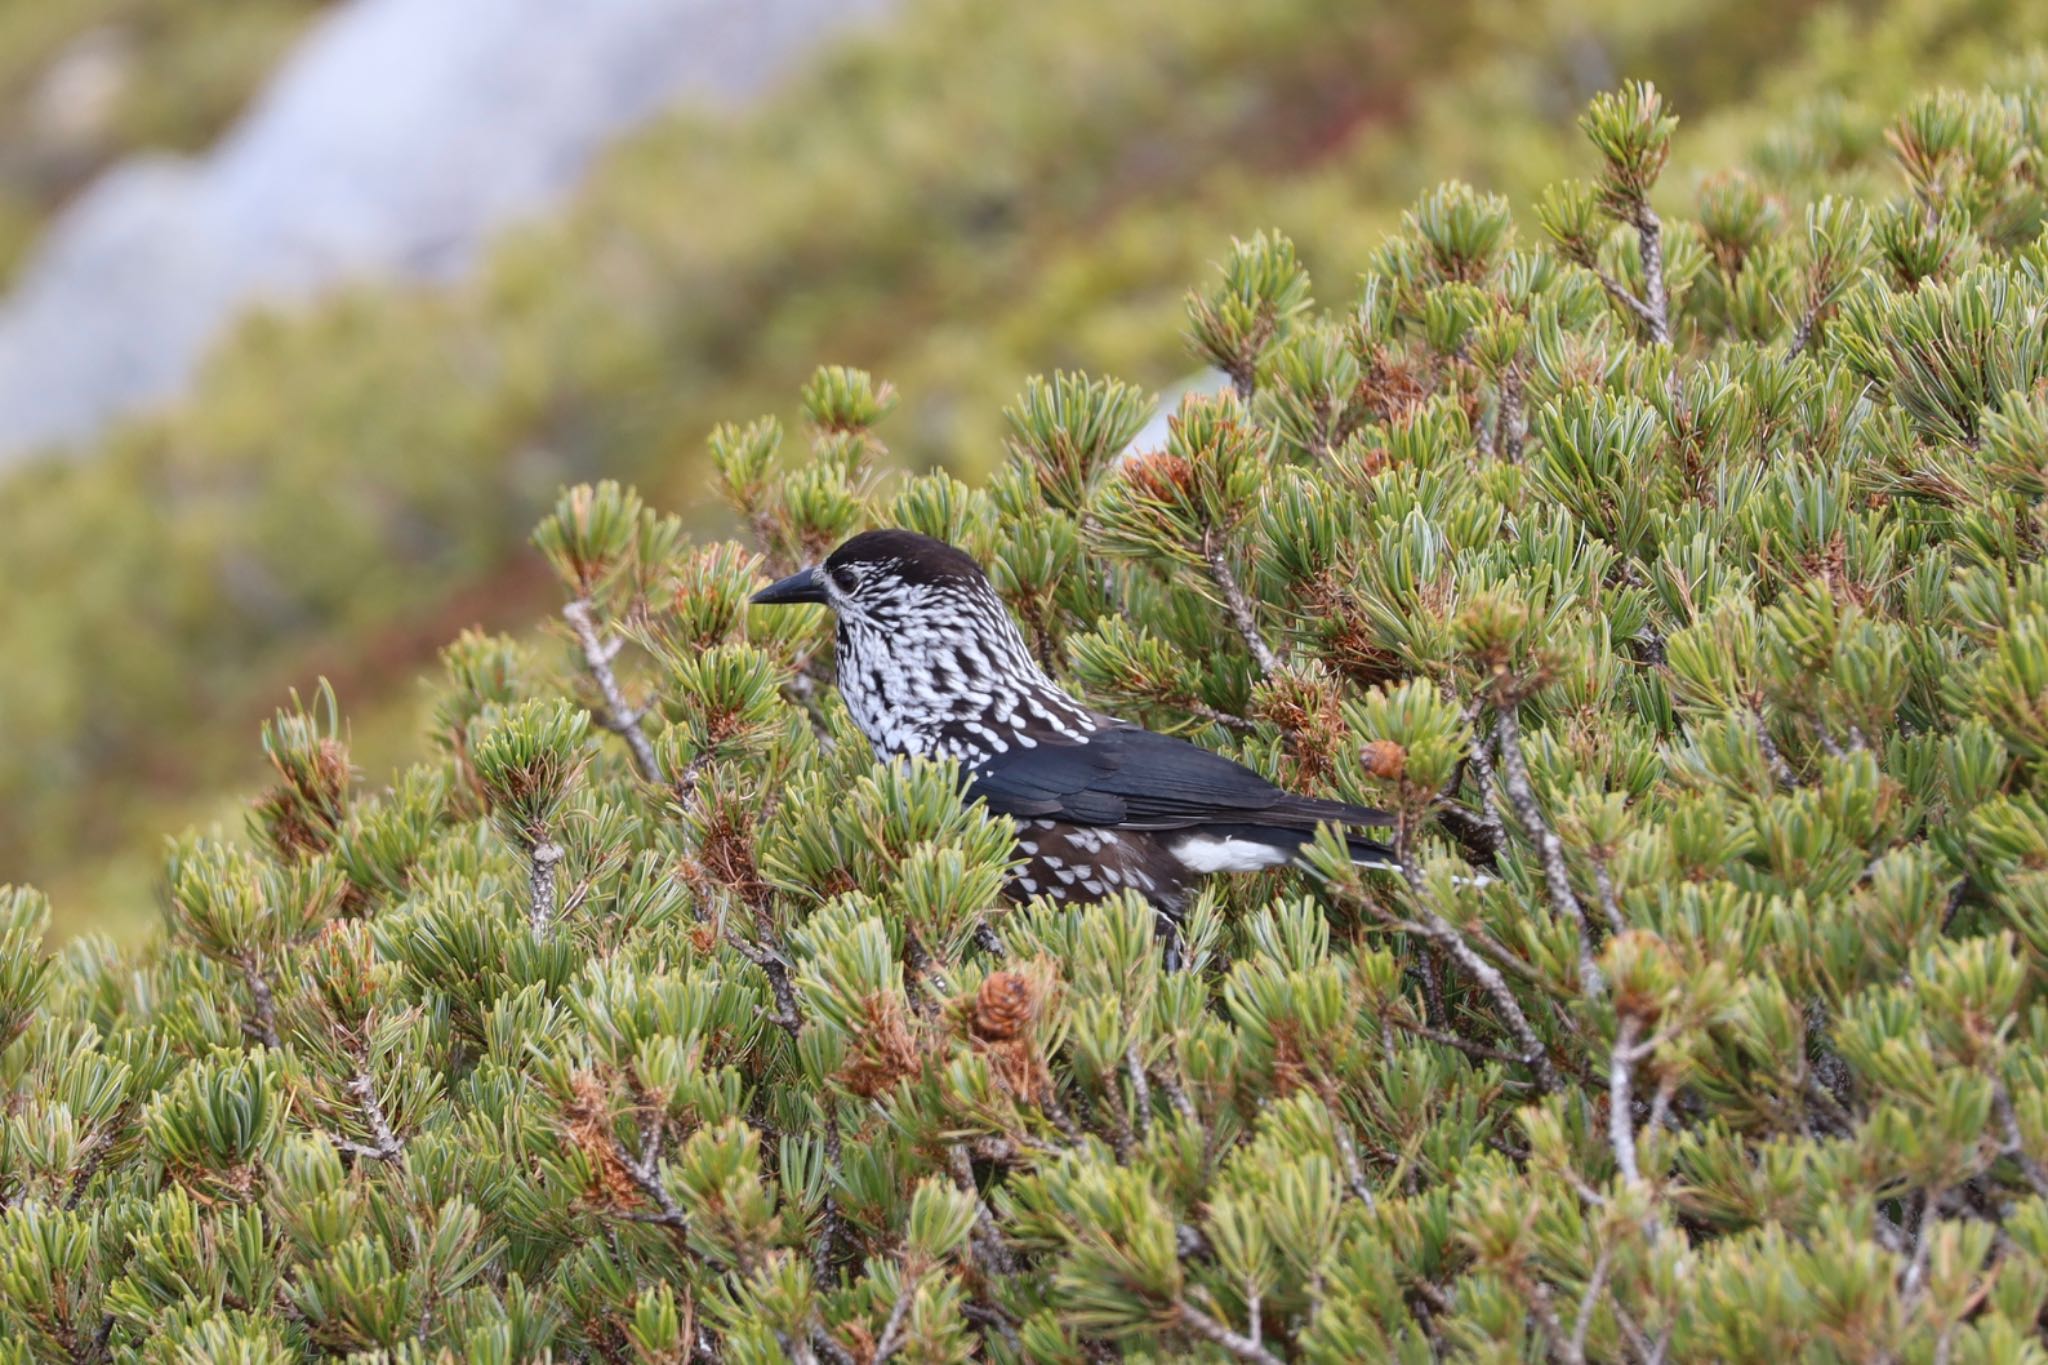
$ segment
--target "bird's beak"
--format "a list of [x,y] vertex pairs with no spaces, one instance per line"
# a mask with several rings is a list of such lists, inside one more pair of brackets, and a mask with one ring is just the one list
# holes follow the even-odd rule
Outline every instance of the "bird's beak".
[[753,595],[750,602],[757,605],[773,605],[806,603],[825,604],[828,599],[820,580],[820,570],[814,566],[799,571],[772,584]]

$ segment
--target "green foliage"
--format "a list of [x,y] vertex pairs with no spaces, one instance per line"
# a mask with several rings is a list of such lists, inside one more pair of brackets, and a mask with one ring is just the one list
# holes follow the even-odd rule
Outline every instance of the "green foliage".
[[[1352,402],[1346,329],[1378,325],[1397,294],[1424,288],[1442,342],[1462,333],[1482,363],[1524,319],[1476,305],[1468,277],[1508,251],[1526,272],[1554,268],[1531,219],[1511,238],[1494,191],[1520,204],[1567,170],[1592,178],[1560,91],[1559,52],[1598,52],[1608,68],[1653,75],[1713,161],[1769,134],[1772,174],[1757,177],[1766,196],[1826,187],[1871,192],[1893,103],[1925,80],[1976,81],[2011,50],[2047,36],[2031,8],[1966,0],[1898,0],[1816,24],[1812,0],[1759,9],[1747,0],[1656,7],[1592,0],[1513,17],[1469,0],[1389,11],[1326,0],[1131,0],[1109,8],[1079,1],[913,0],[744,114],[672,116],[608,158],[564,220],[516,233],[477,279],[419,294],[367,290],[248,325],[214,357],[188,402],[115,433],[88,452],[9,473],[0,503],[0,582],[62,582],[65,591],[0,594],[0,810],[0,865],[59,887],[65,929],[126,913],[162,824],[209,820],[248,779],[246,750],[227,740],[289,687],[332,675],[351,706],[361,762],[381,773],[402,749],[411,674],[456,627],[527,620],[548,589],[520,542],[563,484],[618,478],[710,531],[700,492],[773,452],[777,423],[738,430],[697,457],[702,432],[758,405],[799,421],[794,382],[821,355],[855,356],[916,400],[890,430],[891,462],[980,480],[1008,434],[1002,409],[1021,373],[1111,369],[1151,391],[1183,377],[1182,297],[1197,282],[1240,368],[1267,311],[1275,333],[1256,360],[1268,369],[1323,365],[1321,388],[1260,382],[1260,399],[1304,410],[1272,429],[1304,447],[1340,446],[1374,397],[1397,401],[1408,380],[1398,363]],[[200,139],[309,6],[297,0],[202,6],[180,0],[82,0],[12,6],[0,26],[0,54],[24,54],[5,87],[19,94],[64,38],[104,19],[140,38],[132,89]],[[1207,268],[1232,230],[1282,221],[1321,280],[1348,280],[1410,191],[1453,168],[1489,193],[1448,188],[1419,203],[1408,265],[1369,316],[1288,322],[1253,242],[1231,278]],[[1059,621],[1087,606],[1060,523],[1035,519],[1014,542],[981,547],[1043,618],[1049,648],[1065,647]],[[1733,304],[1701,279],[1677,304],[1760,338],[1807,264],[1781,244],[1737,280]],[[814,518],[846,504],[833,488],[789,487]],[[1633,278],[1626,242],[1601,240],[1596,258],[1617,278]],[[1588,363],[1544,335],[1541,364]],[[1661,192],[1685,194],[1684,140]],[[1671,272],[1706,253],[1677,238]],[[1897,221],[1912,242],[1929,236],[1917,211]],[[785,509],[750,504],[748,524]]]
[[[913,1359],[1851,1359],[2040,1360],[2048,1257],[2048,579],[2043,567],[2043,263],[1956,148],[2015,158],[2001,111],[2043,98],[2033,87],[1909,108],[1898,126],[1899,197],[1715,180],[1695,222],[1646,207],[1675,134],[1646,89],[1601,99],[1587,119],[1602,186],[1546,200],[1547,247],[1520,246],[1507,209],[1455,184],[1422,197],[1336,316],[1318,308],[1286,238],[1254,238],[1190,304],[1196,354],[1232,366],[1235,392],[1183,402],[1160,450],[1123,451],[1139,416],[1133,389],[1078,373],[1032,380],[1011,409],[1010,461],[982,487],[882,472],[890,387],[858,369],[822,369],[804,390],[800,454],[771,421],[717,431],[712,458],[744,539],[697,548],[620,486],[571,487],[535,535],[568,603],[573,639],[541,652],[472,632],[447,650],[422,757],[383,791],[359,783],[330,690],[263,727],[277,786],[257,800],[247,840],[182,839],[165,856],[166,933],[130,956],[90,939],[48,956],[40,895],[0,890],[0,1360]],[[1364,869],[1328,830],[1300,868],[1210,886],[1186,912],[1181,966],[1168,971],[1145,903],[1005,903],[1015,828],[962,799],[951,764],[874,760],[831,688],[824,614],[750,609],[749,590],[855,528],[908,522],[973,545],[1040,654],[1072,685],[1309,791],[1388,809],[1395,869]],[[1881,247],[1896,201],[1950,224],[1956,249],[1909,281]]]

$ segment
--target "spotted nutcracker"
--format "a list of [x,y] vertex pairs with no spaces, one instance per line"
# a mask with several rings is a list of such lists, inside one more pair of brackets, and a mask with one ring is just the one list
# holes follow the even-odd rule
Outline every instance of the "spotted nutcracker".
[[[1325,822],[1348,830],[1390,825],[1393,818],[1378,810],[1288,792],[1242,765],[1196,745],[1096,712],[1072,697],[1037,665],[1012,619],[974,559],[949,544],[904,530],[876,530],[850,538],[822,563],[778,581],[752,597],[756,604],[818,603],[836,615],[838,686],[852,717],[878,756],[955,757],[968,777],[967,794],[1018,823],[1020,860],[1012,891],[1080,903],[1135,889],[1168,916],[1178,917],[1199,880],[1212,873],[1257,871],[1292,861]],[[1354,861],[1391,867],[1386,846],[1346,833]]]

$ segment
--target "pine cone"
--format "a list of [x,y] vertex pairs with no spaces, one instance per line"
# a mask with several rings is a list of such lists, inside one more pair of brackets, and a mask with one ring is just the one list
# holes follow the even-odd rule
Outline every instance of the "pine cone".
[[1402,746],[1394,741],[1381,739],[1373,741],[1364,746],[1361,752],[1361,758],[1367,771],[1374,777],[1393,780],[1399,779],[1405,771],[1406,752]]
[[976,1036],[989,1041],[1003,1041],[1015,1038],[1028,1027],[1036,1010],[1036,1001],[1031,983],[1022,973],[1006,970],[993,973],[983,981],[977,996],[973,1020],[973,1030]]

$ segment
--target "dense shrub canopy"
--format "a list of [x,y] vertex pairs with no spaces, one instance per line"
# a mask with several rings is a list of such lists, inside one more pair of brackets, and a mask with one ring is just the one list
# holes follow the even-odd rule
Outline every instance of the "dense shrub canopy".
[[[1547,183],[1584,167],[1576,106],[1616,70],[1657,78],[1689,120],[1663,205],[1686,205],[1695,175],[1771,137],[1824,155],[1766,156],[1758,184],[1800,202],[1816,189],[1890,192],[1881,130],[1913,89],[1939,79],[1972,86],[2026,45],[2048,43],[2048,7],[2007,0],[1880,0],[1876,3],[1578,0],[1507,6],[1473,0],[1402,6],[1339,0],[1036,0],[901,0],[886,27],[833,53],[742,117],[675,114],[605,159],[569,213],[514,235],[476,278],[434,291],[366,288],[304,311],[253,320],[215,356],[187,399],[80,454],[0,476],[0,583],[63,583],[63,593],[0,592],[0,874],[43,882],[59,899],[57,923],[137,933],[159,829],[220,817],[251,778],[243,737],[287,689],[330,674],[349,700],[357,760],[377,774],[404,762],[417,674],[460,625],[514,628],[546,607],[523,537],[563,483],[618,477],[715,536],[720,513],[702,506],[702,435],[717,419],[772,410],[793,423],[798,383],[822,357],[888,374],[912,400],[888,432],[897,463],[983,479],[1001,442],[1003,406],[1025,373],[1079,367],[1157,387],[1184,374],[1177,301],[1231,233],[1280,222],[1330,286],[1353,273],[1420,189],[1454,174],[1528,205]],[[226,18],[204,0],[75,0],[10,8],[36,30],[147,9],[153,34],[215,51]],[[308,0],[241,0],[237,24],[262,11],[311,12]],[[167,80],[173,90],[221,88],[213,74]],[[150,73],[182,72],[150,51]]]
[[[534,537],[567,595],[557,648],[471,633],[450,646],[427,754],[381,792],[359,783],[331,693],[285,707],[262,735],[277,780],[252,806],[247,838],[191,837],[167,854],[165,935],[133,957],[90,939],[48,955],[35,892],[1,895],[0,1360],[625,1360],[1552,1359],[2036,1360],[2048,1278],[2048,573],[2048,250],[2042,239],[2048,88],[2023,80],[1914,102],[1887,132],[1902,183],[1888,198],[1771,191],[1742,173],[1710,181],[1683,222],[1649,206],[1676,124],[1648,86],[1603,95],[1585,115],[1595,177],[1555,187],[1521,226],[1500,200],[1455,183],[1424,195],[1338,307],[1319,307],[1291,243],[1269,232],[1241,241],[1188,297],[1188,343],[1233,389],[1182,405],[1161,448],[1123,455],[1147,406],[1113,379],[1033,378],[1009,410],[1008,463],[983,486],[879,473],[891,391],[857,370],[822,369],[803,392],[809,448],[789,453],[773,420],[714,431],[710,454],[743,536],[703,548],[616,484],[569,489]],[[830,634],[818,613],[749,610],[746,594],[868,524],[905,525],[970,548],[1061,676],[1104,706],[1224,750],[1293,786],[1396,811],[1399,875],[1360,872],[1329,837],[1304,870],[1216,884],[1187,915],[1187,969],[1165,971],[1144,905],[1003,905],[1009,826],[961,803],[949,768],[874,761],[830,687]],[[1818,122],[1780,139],[1781,185],[1842,155]]]

